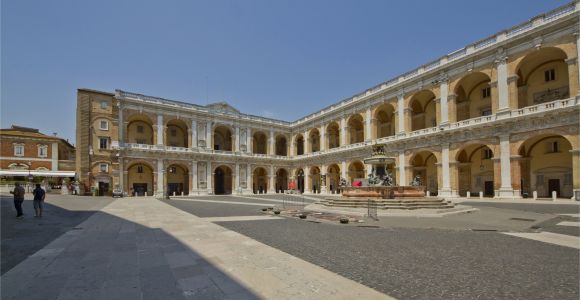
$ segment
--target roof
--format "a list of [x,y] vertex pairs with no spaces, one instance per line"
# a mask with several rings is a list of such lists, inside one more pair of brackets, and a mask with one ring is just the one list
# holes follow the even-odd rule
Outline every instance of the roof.
[[40,133],[38,129],[13,125],[8,129],[0,129],[0,136],[21,137],[42,139],[54,141],[60,141],[72,148],[75,148],[68,141],[62,138],[56,136],[52,136]]

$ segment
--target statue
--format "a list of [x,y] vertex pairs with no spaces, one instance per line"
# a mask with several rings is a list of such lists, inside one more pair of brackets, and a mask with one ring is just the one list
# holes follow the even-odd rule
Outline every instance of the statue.
[[416,175],[413,179],[411,183],[411,186],[421,186],[422,184],[420,175]]
[[346,179],[341,177],[340,180],[339,186],[341,187],[345,187],[347,186],[347,182]]

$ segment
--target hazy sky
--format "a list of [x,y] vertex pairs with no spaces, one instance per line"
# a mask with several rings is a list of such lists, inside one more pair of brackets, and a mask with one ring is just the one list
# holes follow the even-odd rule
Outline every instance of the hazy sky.
[[6,128],[13,124],[37,128],[48,134],[55,132],[74,143],[75,127],[76,88],[87,88],[112,92],[119,89],[205,105],[209,102],[226,101],[243,112],[292,121],[357,93],[441,56],[561,5],[569,1],[505,0],[489,0],[484,4],[461,0],[437,1],[336,1],[273,1],[183,1],[173,0],[161,1],[1,0],[1,127]]

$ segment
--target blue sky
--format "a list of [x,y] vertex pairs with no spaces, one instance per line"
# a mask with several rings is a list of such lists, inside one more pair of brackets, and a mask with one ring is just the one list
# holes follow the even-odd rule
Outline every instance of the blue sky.
[[357,93],[457,49],[568,2],[564,1],[512,0],[489,0],[483,4],[463,0],[435,1],[343,1],[339,0],[257,1],[158,1],[2,0],[1,12],[1,127],[6,128],[13,124],[38,128],[45,133],[55,132],[74,143],[75,129],[76,88],[88,88],[112,92],[119,89],[204,105],[209,102],[226,101],[243,112],[292,121]]

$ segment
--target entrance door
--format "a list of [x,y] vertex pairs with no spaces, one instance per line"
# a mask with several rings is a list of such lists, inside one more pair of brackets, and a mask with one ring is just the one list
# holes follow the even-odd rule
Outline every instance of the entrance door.
[[99,187],[99,191],[98,195],[100,196],[104,196],[108,194],[109,188],[109,183],[107,182],[99,182],[98,189]]
[[493,197],[494,195],[494,185],[493,181],[485,181],[484,186],[484,196],[489,197]]
[[134,183],[133,186],[134,195],[137,196],[145,196],[147,192],[147,184],[145,183]]
[[557,191],[556,192],[557,197],[560,197],[560,183],[559,179],[549,179],[548,182],[548,196],[551,197],[553,191]]
[[299,189],[300,193],[304,193],[305,188],[304,185],[304,178],[303,176],[299,176],[298,179],[298,191]]
[[181,193],[183,190],[182,183],[168,183],[168,189],[167,187],[168,193],[169,195],[173,195],[175,192],[175,195],[181,195]]
[[225,194],[225,178],[223,170],[220,168],[218,168],[215,172],[215,193],[216,195],[220,195]]

